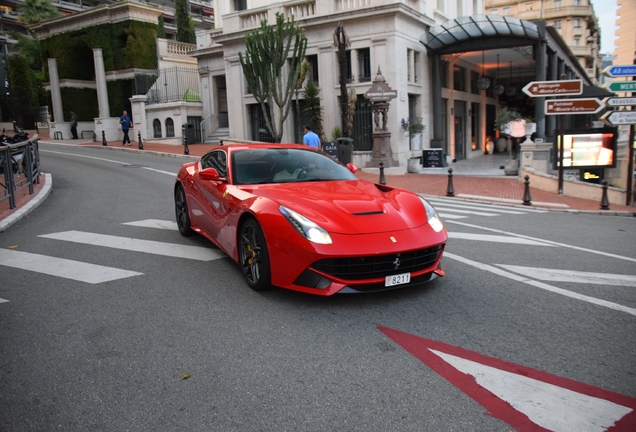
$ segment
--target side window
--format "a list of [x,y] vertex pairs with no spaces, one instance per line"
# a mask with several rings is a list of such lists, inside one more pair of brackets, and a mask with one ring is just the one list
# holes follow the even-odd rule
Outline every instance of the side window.
[[201,165],[202,169],[211,168],[216,169],[220,177],[227,177],[227,161],[225,152],[220,150],[216,150],[202,157],[201,161]]
[[154,119],[153,122],[153,137],[156,138],[161,138],[162,136],[161,123],[159,119]]
[[174,123],[172,119],[171,118],[167,118],[165,122],[166,133],[166,137],[173,137],[175,136],[174,131]]

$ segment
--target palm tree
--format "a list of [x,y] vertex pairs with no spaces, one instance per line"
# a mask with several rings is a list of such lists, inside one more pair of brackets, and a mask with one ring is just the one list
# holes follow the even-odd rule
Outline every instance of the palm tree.
[[49,19],[61,16],[61,14],[51,1],[52,0],[25,0],[24,3],[18,6],[18,10],[23,14],[19,17],[18,21],[24,24],[34,24]]

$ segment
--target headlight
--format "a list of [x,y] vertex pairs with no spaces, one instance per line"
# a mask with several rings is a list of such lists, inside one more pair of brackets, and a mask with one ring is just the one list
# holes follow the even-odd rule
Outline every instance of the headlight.
[[332,241],[328,232],[304,216],[282,205],[278,208],[281,213],[299,233],[309,241],[320,244],[332,244]]
[[424,199],[420,197],[425,209],[427,216],[428,222],[432,229],[436,232],[443,231],[444,227],[435,209]]

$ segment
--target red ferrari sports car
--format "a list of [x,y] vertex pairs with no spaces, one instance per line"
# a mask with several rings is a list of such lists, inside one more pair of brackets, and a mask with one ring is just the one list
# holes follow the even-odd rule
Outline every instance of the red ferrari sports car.
[[255,290],[263,290],[274,286],[314,294],[328,296],[336,293],[373,292],[420,284],[444,275],[440,263],[448,235],[434,208],[416,193],[358,179],[354,174],[359,169],[353,164],[343,165],[325,153],[308,146],[292,144],[231,144],[220,146],[202,157],[199,161],[184,164],[178,174],[174,189],[175,208],[178,227],[183,236],[196,232],[208,238],[238,263],[249,286]]

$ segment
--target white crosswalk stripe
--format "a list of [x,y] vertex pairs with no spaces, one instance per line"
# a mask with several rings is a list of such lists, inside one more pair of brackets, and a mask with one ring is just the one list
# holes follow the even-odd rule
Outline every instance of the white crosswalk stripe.
[[37,236],[39,237],[85,244],[112,248],[178,258],[183,258],[204,261],[209,261],[226,257],[223,252],[209,248],[168,243],[124,237],[113,236],[79,231],[67,231],[65,232],[55,233]]
[[524,208],[485,203],[473,202],[451,198],[435,197],[426,196],[425,198],[435,207],[442,219],[463,219],[471,216],[490,217],[496,217],[504,215],[525,215],[531,213],[544,213],[548,211],[530,208]]
[[176,222],[154,219],[146,219],[146,220],[123,223],[123,225],[136,226],[141,227],[162,229],[171,230],[179,230]]
[[554,245],[543,242],[523,238],[508,236],[504,236],[481,234],[476,234],[457,232],[448,232],[449,239],[455,239],[470,240],[484,242],[489,242],[513,244],[555,247]]
[[0,265],[74,280],[94,284],[140,275],[144,274],[142,273],[87,263],[78,261],[13,250],[0,249]]

